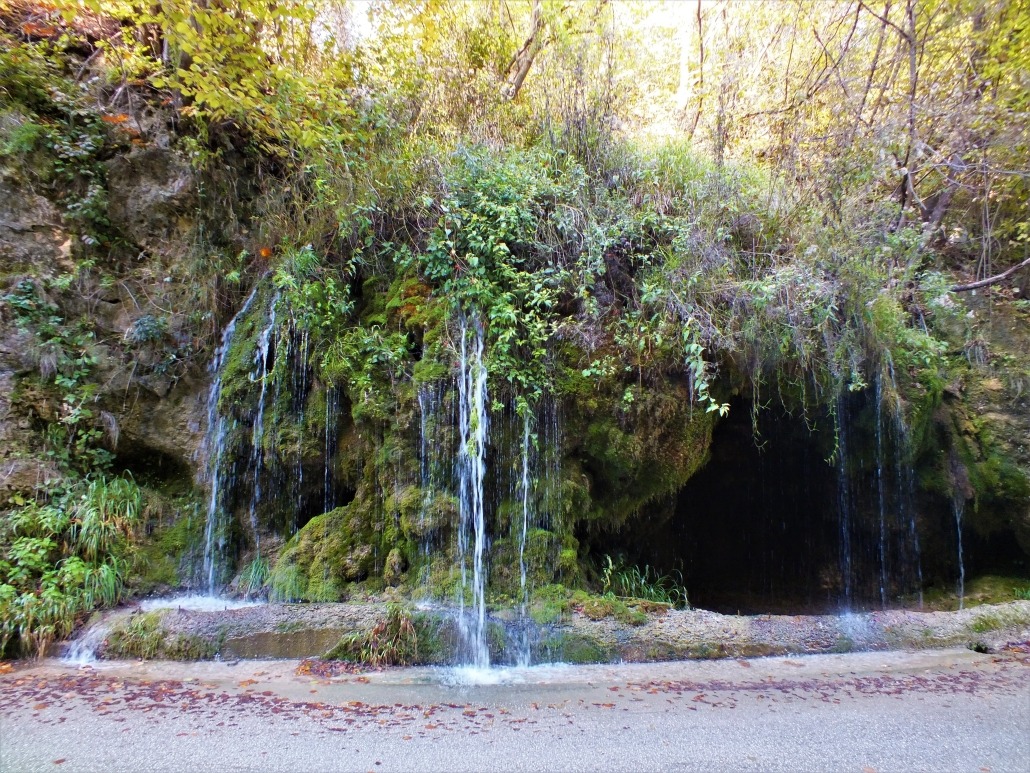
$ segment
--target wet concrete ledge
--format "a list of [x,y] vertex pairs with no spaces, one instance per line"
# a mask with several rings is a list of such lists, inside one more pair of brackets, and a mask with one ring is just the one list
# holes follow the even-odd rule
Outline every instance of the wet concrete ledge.
[[[640,626],[609,619],[594,620],[576,612],[552,625],[531,628],[532,662],[600,663],[605,662],[641,662],[843,652],[934,649],[959,646],[988,651],[1009,642],[1030,641],[1030,601],[1017,601],[950,612],[894,610],[836,615],[804,616],[771,615],[735,616],[700,610],[669,610],[650,613]],[[269,604],[224,610],[175,608],[145,611],[138,605],[128,605],[93,618],[90,627],[101,626],[102,637],[94,633],[99,657],[142,657],[189,660],[322,657],[346,635],[367,633],[387,613],[385,602],[320,604]],[[445,609],[410,609],[409,613],[418,623],[420,664],[441,664],[454,662],[456,635],[453,612]],[[506,663],[505,637],[511,635],[511,623],[493,618],[490,636],[493,662]],[[124,645],[137,640],[146,644],[136,652]],[[88,627],[77,636],[89,635]]]

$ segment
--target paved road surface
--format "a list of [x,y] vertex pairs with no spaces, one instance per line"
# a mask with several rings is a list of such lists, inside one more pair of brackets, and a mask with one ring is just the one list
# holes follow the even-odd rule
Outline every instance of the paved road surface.
[[587,667],[547,667],[490,674],[496,684],[467,684],[454,672],[420,668],[330,677],[298,671],[296,661],[242,661],[238,663],[116,663],[81,669],[46,660],[0,676],[0,771],[209,771],[606,770],[992,771],[1030,771],[1030,655],[1014,651],[990,656],[955,650],[942,652],[860,654],[731,661]]

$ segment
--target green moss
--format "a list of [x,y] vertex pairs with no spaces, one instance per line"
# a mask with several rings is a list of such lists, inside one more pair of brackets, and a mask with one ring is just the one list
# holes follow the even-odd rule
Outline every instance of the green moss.
[[457,649],[457,630],[452,618],[419,612],[412,614],[412,619],[418,639],[417,654],[417,662],[426,665],[439,665],[453,662]]
[[337,601],[344,599],[347,584],[369,580],[376,571],[376,554],[383,549],[371,512],[363,500],[357,499],[350,504],[313,518],[282,549],[270,574],[269,583],[273,598],[280,600]]
[[564,662],[572,664],[610,663],[616,656],[614,648],[586,636],[567,632],[564,632],[542,643],[541,649],[555,659]]
[[146,594],[161,589],[181,587],[188,578],[183,573],[183,569],[188,569],[189,557],[198,550],[203,540],[203,519],[194,513],[180,516],[169,524],[157,527],[143,542],[133,560],[129,585],[139,594]]
[[163,627],[163,620],[170,610],[158,610],[151,612],[131,615],[119,621],[109,632],[102,654],[108,658],[128,658],[178,660],[187,661],[213,658],[217,651],[216,642],[191,634],[171,633]]
[[268,302],[267,293],[259,289],[258,294],[246,315],[237,320],[235,331],[228,351],[223,362],[221,374],[221,389],[218,408],[221,415],[238,415],[241,408],[249,407],[258,398],[250,378],[253,371],[258,338],[264,326]]
[[1000,615],[990,612],[983,612],[978,614],[968,625],[969,630],[976,633],[984,633],[998,630],[1005,627],[1005,622]]
[[570,613],[572,608],[571,594],[565,586],[558,584],[549,584],[535,589],[531,596],[528,612],[531,618],[539,625],[549,625],[557,622]]
[[107,657],[153,659],[161,650],[165,636],[161,628],[161,620],[166,611],[162,610],[147,613],[131,615],[113,627],[108,634],[104,653]]
[[581,612],[591,620],[600,620],[608,617],[612,617],[623,623],[636,626],[645,624],[648,616],[638,608],[629,604],[624,600],[609,596],[591,597],[581,604]]
[[578,464],[563,464],[563,499],[583,519],[600,521],[608,530],[617,528],[640,512],[641,508],[680,489],[707,460],[714,420],[713,415],[693,406],[685,389],[674,383],[643,390],[629,406],[612,393],[599,393],[594,401],[595,409],[586,404],[577,406],[577,413],[569,418],[569,437],[578,439]]

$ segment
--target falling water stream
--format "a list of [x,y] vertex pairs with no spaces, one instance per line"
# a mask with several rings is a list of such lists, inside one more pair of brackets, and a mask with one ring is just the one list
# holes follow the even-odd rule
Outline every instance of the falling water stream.
[[530,501],[530,458],[531,444],[529,412],[527,408],[523,416],[520,492],[521,498],[521,528],[518,541],[518,553],[520,577],[520,604],[519,617],[522,624],[517,665],[524,666],[529,664],[530,654],[528,632],[526,625],[529,599],[527,582],[526,547],[531,506]]
[[878,530],[879,588],[881,607],[887,608],[887,590],[888,576],[886,550],[887,543],[886,514],[887,507],[886,484],[884,477],[884,470],[885,464],[883,434],[884,429],[883,410],[884,395],[882,377],[878,377],[875,382],[876,448],[876,472],[878,503]]
[[962,521],[965,503],[960,493],[956,492],[953,497],[953,509],[955,520],[957,542],[958,580],[958,598],[959,610],[964,608],[965,570],[963,546]]
[[845,611],[850,611],[854,601],[852,538],[852,523],[854,518],[850,471],[848,467],[850,456],[850,421],[846,404],[842,394],[837,400],[838,442],[837,454],[838,474],[837,497],[840,541],[839,546],[840,571],[843,584],[843,594],[842,603]]
[[[419,412],[420,551],[427,592],[436,535],[448,531],[435,521],[447,506],[439,498],[457,494],[456,544],[460,584],[456,609],[460,663],[474,670],[490,667],[486,596],[492,533],[504,527],[517,563],[517,600],[513,610],[517,640],[509,637],[504,658],[521,666],[529,664],[531,644],[530,589],[530,538],[538,527],[550,528],[547,508],[554,505],[561,442],[557,406],[543,401],[534,407],[511,405],[491,439],[485,326],[480,315],[472,309],[459,315],[456,373],[451,377],[420,385],[416,393]],[[875,457],[851,458],[871,444],[863,444],[864,425],[855,414],[853,401],[846,393],[837,397],[837,514],[840,610],[846,611],[877,596],[882,609],[899,589],[918,587],[922,604],[922,574],[912,472],[908,462],[908,436],[889,354],[874,383]],[[302,416],[309,384],[309,338],[292,318],[278,353],[279,294],[272,299],[257,338],[250,378],[258,392],[251,430],[249,525],[260,557],[258,516],[266,486],[278,487],[294,503],[293,530],[305,496],[300,437],[296,461],[275,467],[288,470],[289,480],[264,480],[266,412],[284,385],[292,390],[291,411]],[[225,547],[229,530],[225,502],[229,462],[223,458],[233,419],[219,414],[223,371],[239,318],[248,313],[257,295],[254,291],[226,327],[210,366],[212,385],[207,399],[208,421],[207,447],[210,494],[205,532],[204,572],[208,593],[215,594],[225,579]],[[330,383],[325,392],[323,512],[336,506],[331,463],[337,452],[337,430],[340,395]],[[962,502],[954,503],[958,545],[960,603],[965,587],[961,525]],[[275,360],[288,362],[285,380],[272,377]],[[864,578],[857,568],[872,560],[878,574]],[[875,489],[861,484],[862,469],[875,473]],[[488,467],[503,478],[499,485],[487,484]],[[401,495],[401,467],[394,471],[395,496]],[[504,496],[510,496],[511,517],[498,515],[505,504]]]
[[260,391],[257,409],[252,429],[250,467],[253,477],[252,495],[248,513],[257,554],[260,558],[260,541],[257,512],[261,502],[262,491],[261,484],[264,459],[264,421],[273,335],[276,330],[276,311],[279,298],[278,294],[273,298],[270,308],[268,322],[258,337],[254,360],[254,369],[251,374],[251,380],[260,383]]
[[220,503],[222,469],[226,435],[229,428],[229,419],[219,413],[219,401],[221,393],[223,364],[231,346],[237,322],[248,312],[257,294],[256,286],[237,314],[232,318],[223,331],[220,344],[216,349],[209,368],[212,375],[212,382],[207,401],[207,435],[205,443],[208,457],[208,475],[210,490],[205,529],[204,572],[208,591],[212,596],[217,592],[219,582],[223,574],[224,552],[228,525],[226,515]]
[[[461,337],[458,382],[460,447],[457,460],[459,487],[459,531],[458,544],[460,557],[461,585],[459,596],[459,624],[466,663],[475,668],[488,668],[489,654],[486,638],[485,559],[487,544],[485,506],[486,449],[489,424],[487,409],[487,371],[484,360],[484,330],[478,316],[474,318],[471,331],[463,315],[460,328]],[[465,599],[470,593],[471,605]]]

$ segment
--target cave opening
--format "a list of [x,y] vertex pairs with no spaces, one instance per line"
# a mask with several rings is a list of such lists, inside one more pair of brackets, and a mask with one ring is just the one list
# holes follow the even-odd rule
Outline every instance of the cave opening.
[[833,418],[826,413],[805,417],[776,406],[760,411],[753,421],[750,403],[738,398],[715,428],[708,463],[670,500],[655,504],[617,532],[582,535],[593,555],[608,556],[671,578],[686,588],[691,606],[727,613],[810,613],[840,609],[841,571],[838,468],[830,462],[836,443]]
[[749,404],[738,400],[714,432],[709,462],[675,496],[670,515],[652,534],[636,543],[646,554],[637,559],[663,573],[680,573],[693,606],[724,612],[754,613],[822,611],[837,608],[840,599],[841,527],[838,515],[838,469],[829,462],[835,442],[832,416],[802,417],[778,408],[762,410],[754,424]]
[[875,390],[844,395],[835,406],[836,417],[828,410],[804,416],[774,404],[752,416],[750,403],[738,398],[714,430],[708,462],[670,499],[652,504],[617,532],[597,532],[581,535],[581,540],[599,563],[605,555],[683,584],[692,606],[727,613],[758,614],[811,614],[894,607],[919,608],[925,594],[960,594],[959,577],[964,575],[966,586],[979,575],[1026,576],[1025,557],[1009,531],[986,532],[971,512],[957,525],[950,501],[939,501],[919,487],[919,473],[908,465],[905,434],[877,406]]

